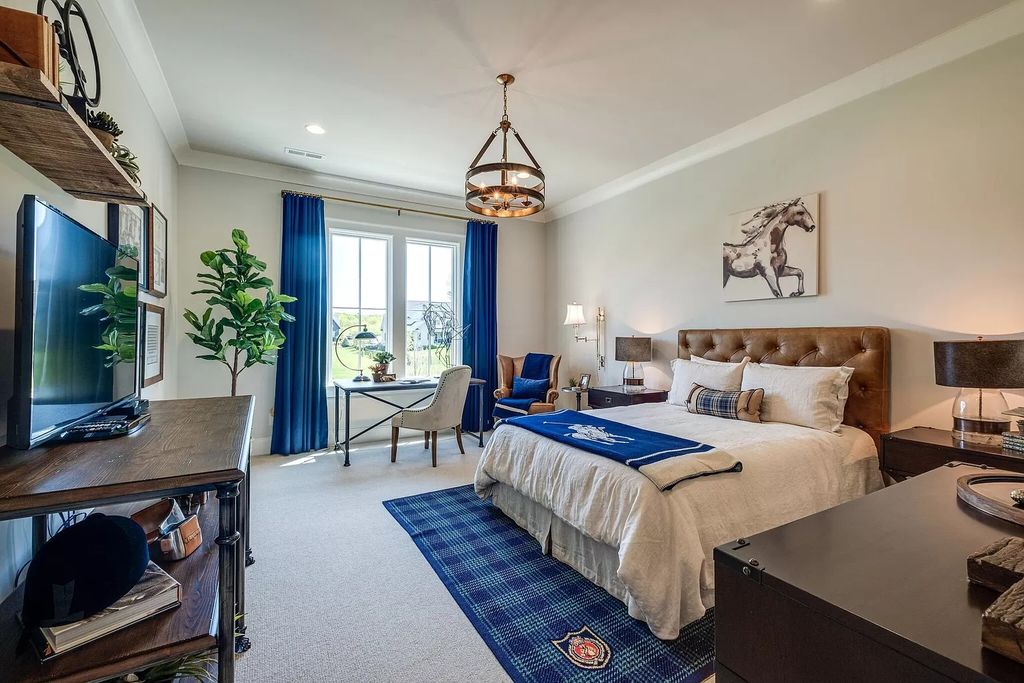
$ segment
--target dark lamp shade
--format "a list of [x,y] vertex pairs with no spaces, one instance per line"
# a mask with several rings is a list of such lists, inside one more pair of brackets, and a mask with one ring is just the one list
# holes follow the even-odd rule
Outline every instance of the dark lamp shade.
[[935,380],[938,385],[963,388],[996,389],[1013,389],[1024,388],[1024,340],[973,340],[969,341],[934,341]]
[[617,361],[636,362],[650,362],[652,359],[652,342],[650,337],[616,337],[615,346],[615,358]]
[[377,338],[375,334],[364,329],[364,330],[358,333],[354,336],[354,340],[365,341],[376,340]]

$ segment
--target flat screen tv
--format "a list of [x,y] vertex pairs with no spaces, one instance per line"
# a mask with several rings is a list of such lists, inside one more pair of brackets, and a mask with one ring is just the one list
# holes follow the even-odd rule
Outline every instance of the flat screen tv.
[[14,393],[8,408],[8,445],[25,450],[60,435],[64,430],[137,397],[138,374],[137,367],[139,321],[138,292],[138,255],[131,249],[119,249],[105,239],[34,196],[26,194],[18,214],[18,228],[14,360]]

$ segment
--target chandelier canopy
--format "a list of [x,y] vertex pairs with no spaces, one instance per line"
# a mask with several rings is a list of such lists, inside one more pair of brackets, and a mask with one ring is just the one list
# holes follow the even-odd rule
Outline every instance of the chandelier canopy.
[[[504,105],[502,118],[470,165],[466,175],[466,206],[469,210],[482,215],[496,217],[521,217],[533,214],[543,209],[545,202],[545,177],[537,161],[516,129],[512,126],[508,116],[508,86],[514,83],[515,77],[509,74],[499,74],[496,80],[503,88]],[[533,165],[508,161],[510,131]],[[483,157],[500,132],[502,136],[501,160],[497,162],[481,163]]]

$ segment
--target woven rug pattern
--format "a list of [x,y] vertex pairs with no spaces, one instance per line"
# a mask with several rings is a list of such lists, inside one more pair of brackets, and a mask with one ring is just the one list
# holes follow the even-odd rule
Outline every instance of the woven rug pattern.
[[643,681],[698,683],[713,673],[714,639],[712,613],[686,627],[676,641],[662,641],[655,637],[644,623],[628,616],[625,605],[566,565],[541,552],[537,541],[491,504],[478,498],[470,485],[385,501],[384,506],[408,533],[512,679],[525,683]]

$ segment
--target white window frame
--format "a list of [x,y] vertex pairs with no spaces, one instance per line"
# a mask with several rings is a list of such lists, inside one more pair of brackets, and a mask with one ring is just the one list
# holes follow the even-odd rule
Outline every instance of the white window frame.
[[[405,238],[405,251],[404,265],[407,273],[408,265],[408,253],[407,246],[411,244],[452,248],[453,252],[452,269],[453,276],[452,291],[452,305],[458,325],[462,326],[462,270],[462,243],[454,239],[441,239],[415,236]],[[462,346],[460,342],[452,352],[453,365],[461,365],[462,355]],[[408,340],[404,338],[407,325],[403,322],[403,346],[408,347]],[[432,283],[430,276],[432,264],[428,262],[428,283]],[[408,291],[405,287],[404,298],[408,302]],[[406,309],[404,321],[408,321],[408,313]],[[403,363],[402,371],[404,375],[405,363]]]
[[[333,378],[331,374],[334,350],[332,341],[330,320],[334,310],[333,293],[333,242],[330,238],[335,234],[382,239],[388,240],[387,310],[390,317],[387,330],[390,349],[396,358],[392,365],[393,370],[400,377],[405,376],[406,358],[406,323],[408,318],[406,309],[407,243],[432,244],[454,248],[453,279],[453,306],[460,324],[462,323],[463,283],[465,236],[460,234],[408,228],[384,224],[333,218],[327,218],[328,244],[328,283],[329,291],[327,332],[328,336],[328,348],[326,381],[329,396],[333,396]],[[461,363],[462,344],[458,344],[453,354],[453,364]]]
[[[395,303],[393,277],[394,270],[394,240],[392,236],[384,233],[332,226],[328,230],[328,322],[327,326],[328,342],[327,370],[326,377],[329,388],[333,386],[334,379],[332,373],[334,354],[332,327],[333,313],[335,309],[333,297],[333,239],[335,235],[351,237],[383,240],[387,243],[386,254],[386,266],[387,270],[386,279],[386,332],[388,340],[393,342],[396,331],[396,326],[394,314]],[[361,295],[362,282],[360,277],[360,311],[363,309]],[[359,261],[361,274],[362,271],[362,253],[360,248]]]

